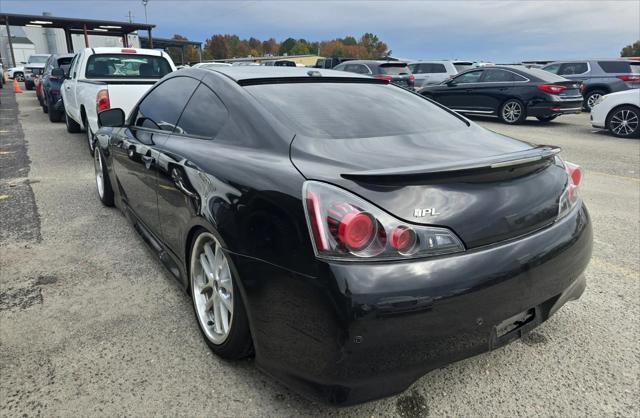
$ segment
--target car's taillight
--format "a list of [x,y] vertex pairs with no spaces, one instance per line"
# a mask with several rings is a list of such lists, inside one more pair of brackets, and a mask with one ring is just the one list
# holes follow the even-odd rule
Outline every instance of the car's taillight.
[[391,82],[393,79],[394,78],[390,75],[375,75],[374,78]]
[[412,73],[411,76],[410,74],[408,78],[409,80],[410,81],[414,81],[415,79],[415,77]]
[[96,96],[96,112],[98,113],[102,111],[106,110],[110,108],[110,101],[108,91],[107,89],[102,89],[100,90],[99,90]]
[[622,81],[629,82],[640,82],[640,75],[620,75],[616,77]]
[[581,168],[577,165],[569,162],[563,162],[564,168],[567,174],[567,182],[565,190],[560,198],[558,218],[563,216],[579,202],[579,196],[578,191],[582,176]]
[[303,203],[310,234],[316,256],[320,258],[346,260],[372,260],[417,258],[464,251],[464,246],[454,233],[448,229],[409,224],[395,218],[368,202],[338,187],[315,181],[306,181],[303,187]]
[[553,94],[557,94],[568,88],[565,86],[553,84],[543,84],[537,86],[538,89],[547,93]]

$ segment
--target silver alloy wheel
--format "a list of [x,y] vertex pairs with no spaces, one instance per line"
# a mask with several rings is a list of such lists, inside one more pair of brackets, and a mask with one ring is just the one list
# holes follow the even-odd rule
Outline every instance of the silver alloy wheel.
[[518,102],[512,101],[503,106],[502,112],[502,116],[504,120],[510,123],[516,122],[520,117],[522,113],[522,106]]
[[630,110],[626,109],[622,109],[617,112],[613,114],[610,120],[610,127],[611,131],[618,135],[627,136],[632,134],[637,131],[640,122],[638,114],[637,114]]
[[212,234],[206,232],[199,235],[193,247],[191,255],[190,282],[196,315],[203,331],[208,340],[217,345],[224,343],[228,337],[233,322],[233,283],[228,261],[218,241]]
[[96,179],[97,188],[100,198],[104,198],[104,174],[101,157],[99,150],[94,153],[94,163]]
[[19,73],[14,77],[20,82],[24,81],[24,75],[21,73]]
[[596,103],[602,96],[600,93],[593,93],[588,97],[587,102],[587,106],[589,109],[590,110],[594,107]]

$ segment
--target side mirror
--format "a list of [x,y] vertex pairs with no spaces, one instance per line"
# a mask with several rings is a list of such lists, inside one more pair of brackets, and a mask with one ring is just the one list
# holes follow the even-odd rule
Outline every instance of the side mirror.
[[125,122],[125,115],[123,110],[119,108],[114,108],[112,109],[108,109],[98,113],[98,123],[99,127],[120,127],[124,126]]
[[53,68],[51,72],[51,76],[60,79],[64,79],[66,76],[65,71],[61,68]]

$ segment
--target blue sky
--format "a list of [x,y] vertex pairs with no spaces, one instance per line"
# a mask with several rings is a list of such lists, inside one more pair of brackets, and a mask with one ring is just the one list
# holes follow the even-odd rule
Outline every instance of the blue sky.
[[[280,41],[287,37],[322,40],[371,32],[375,33],[391,47],[394,56],[409,58],[452,58],[510,62],[532,59],[551,59],[618,56],[622,47],[640,38],[640,0],[607,1],[603,0],[503,0],[489,1],[461,0],[439,1],[435,0],[413,1],[356,0],[348,1],[323,0],[309,1],[232,0],[226,1],[148,0],[148,22],[158,25],[153,34],[163,38],[178,33],[200,42],[217,33],[230,33],[245,37],[253,36],[262,39],[273,37]],[[141,0],[77,0],[73,1],[1,0],[1,12],[39,14],[46,10],[57,16],[115,20],[126,20],[129,10],[134,14],[134,21],[144,22],[144,10]]]

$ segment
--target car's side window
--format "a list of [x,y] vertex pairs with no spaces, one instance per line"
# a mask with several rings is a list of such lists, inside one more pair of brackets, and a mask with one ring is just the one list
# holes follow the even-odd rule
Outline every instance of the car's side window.
[[576,62],[572,63],[566,63],[561,66],[559,73],[561,75],[574,75],[586,73],[588,70],[588,66],[586,62]]
[[476,70],[478,71],[473,71],[465,73],[462,74],[456,77],[455,77],[454,81],[459,84],[472,83],[480,82],[479,81],[483,72],[483,70]]
[[444,64],[436,63],[424,63],[419,65],[421,73],[427,73],[431,74],[436,73],[445,73],[447,72],[445,67]]
[[165,81],[153,88],[144,98],[140,103],[131,119],[133,127],[173,132],[176,124],[181,114],[193,92],[198,85],[199,81],[189,77],[174,77]]
[[191,97],[178,122],[174,133],[179,134],[208,138],[215,138],[218,133],[228,119],[228,112],[226,107],[216,94],[204,84],[200,84],[193,95]]
[[484,76],[481,82],[509,82],[516,81],[515,74],[511,72],[498,69],[491,69],[485,71]]

